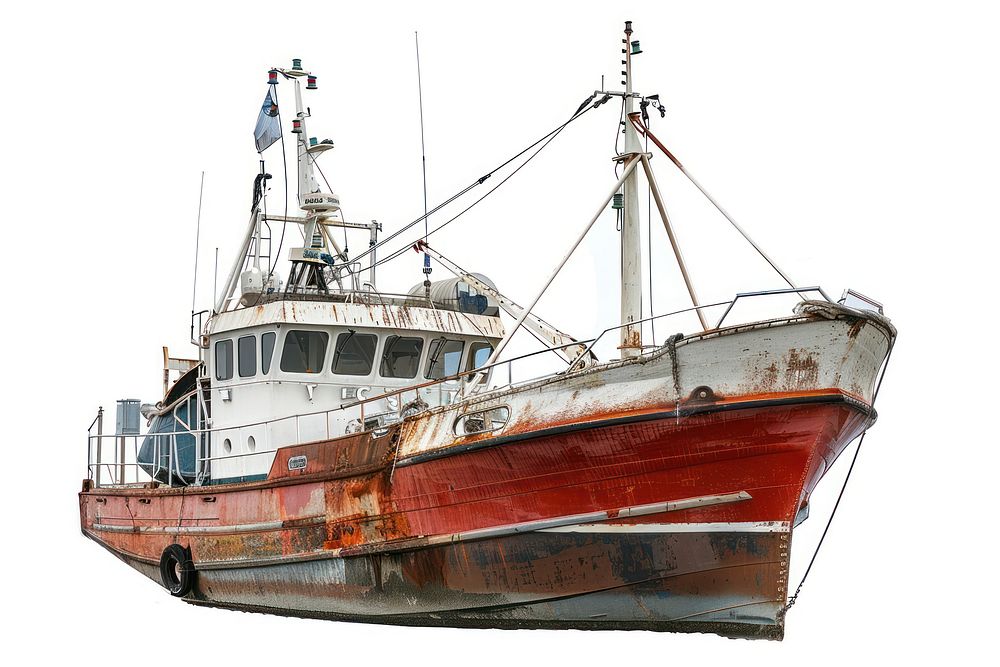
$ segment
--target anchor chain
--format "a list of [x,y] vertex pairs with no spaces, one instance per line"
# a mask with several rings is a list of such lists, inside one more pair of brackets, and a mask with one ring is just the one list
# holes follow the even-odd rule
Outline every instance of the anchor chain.
[[813,566],[842,499],[868,429],[874,424],[874,406],[890,360],[895,341],[894,339],[890,344],[882,371],[872,399],[872,418],[861,435],[849,468],[835,503],[819,541],[807,567],[794,593],[778,614],[779,619],[783,620],[787,613],[795,604],[806,580]]

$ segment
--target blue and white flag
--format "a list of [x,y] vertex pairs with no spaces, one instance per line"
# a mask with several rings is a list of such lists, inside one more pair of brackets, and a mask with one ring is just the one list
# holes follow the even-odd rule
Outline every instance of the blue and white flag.
[[279,140],[281,136],[281,130],[278,115],[278,106],[273,100],[270,89],[266,96],[260,112],[254,132],[255,139],[258,152],[262,152],[275,142]]

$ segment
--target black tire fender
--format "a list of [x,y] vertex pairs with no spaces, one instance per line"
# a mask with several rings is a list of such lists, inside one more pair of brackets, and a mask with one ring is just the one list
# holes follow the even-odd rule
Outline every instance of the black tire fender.
[[177,544],[171,544],[162,553],[159,566],[162,585],[175,597],[182,597],[188,594],[193,586],[196,573],[190,555],[190,550]]

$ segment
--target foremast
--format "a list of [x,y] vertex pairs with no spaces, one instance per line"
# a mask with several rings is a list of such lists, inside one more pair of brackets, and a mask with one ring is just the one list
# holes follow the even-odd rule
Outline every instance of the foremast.
[[[641,280],[642,268],[638,200],[638,172],[634,169],[627,174],[624,184],[624,206],[621,236],[621,322],[624,326],[620,329],[620,347],[622,359],[638,356],[642,353],[642,324],[632,324],[642,319],[642,293]],[[624,113],[626,120],[634,109],[631,69],[633,54],[641,53],[638,41],[631,41],[632,30],[631,21],[626,21],[625,26],[622,52],[623,56]],[[642,152],[636,130],[628,121],[624,125],[625,140],[624,155],[615,157],[631,159]]]

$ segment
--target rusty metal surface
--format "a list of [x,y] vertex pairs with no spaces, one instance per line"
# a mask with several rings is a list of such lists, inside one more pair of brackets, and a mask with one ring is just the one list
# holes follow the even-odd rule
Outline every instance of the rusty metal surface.
[[[385,622],[502,627],[639,627],[663,630],[701,630],[736,636],[780,636],[788,566],[788,531],[740,533],[763,523],[788,526],[844,446],[874,418],[866,401],[867,384],[884,357],[885,333],[864,319],[803,317],[683,338],[641,362],[619,362],[525,385],[416,416],[378,436],[371,432],[279,449],[265,481],[204,487],[107,489],[85,486],[79,497],[83,532],[152,578],[161,552],[174,542],[190,549],[199,576],[191,600],[246,609]],[[747,493],[740,501],[619,519],[584,527],[501,535],[504,525],[610,510],[737,491]],[[512,406],[511,420],[500,432],[448,437],[458,409],[485,409],[495,405]]]
[[366,556],[274,566],[259,570],[213,570],[199,573],[199,590],[190,600],[238,608],[305,616],[390,623],[512,628],[535,627],[568,627],[598,629],[644,628],[654,630],[715,632],[729,636],[780,637],[788,533],[743,534],[731,533],[660,535],[534,534],[394,554]]
[[503,337],[504,331],[500,318],[445,310],[393,304],[351,303],[304,300],[281,300],[261,305],[221,313],[210,319],[207,325],[207,333],[212,334],[261,325],[291,323],[325,326],[340,326],[365,327],[428,331],[476,336],[498,339]]

